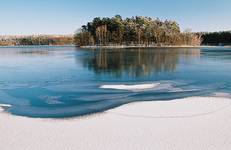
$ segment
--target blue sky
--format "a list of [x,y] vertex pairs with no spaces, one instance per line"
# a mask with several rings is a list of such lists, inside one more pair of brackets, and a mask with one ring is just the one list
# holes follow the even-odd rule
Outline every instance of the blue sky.
[[231,30],[231,13],[230,9],[231,5],[231,0],[0,0],[0,35],[11,34],[71,34],[79,27],[97,16],[103,17],[106,16],[110,17],[119,14],[124,17],[129,17],[137,15],[148,16],[156,18],[175,20],[180,24],[182,31],[189,28],[195,31],[208,31]]

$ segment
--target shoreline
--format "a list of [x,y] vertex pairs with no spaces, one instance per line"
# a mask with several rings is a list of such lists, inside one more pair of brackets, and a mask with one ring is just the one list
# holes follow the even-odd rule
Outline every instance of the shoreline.
[[184,45],[186,46],[80,46],[80,48],[87,49],[126,49],[141,48],[148,48],[146,49],[151,48],[209,48],[224,47],[231,47],[229,46],[190,46]]
[[11,46],[0,46],[0,48],[14,48],[29,47],[77,47],[74,45],[13,45]]
[[201,150],[208,149],[213,150],[230,149],[231,145],[230,132],[231,128],[230,124],[231,120],[230,116],[231,110],[231,99],[219,97],[188,97],[190,98],[178,99],[171,101],[159,101],[141,102],[133,103],[109,110],[105,112],[89,116],[69,119],[35,119],[11,115],[5,112],[0,107],[0,147],[5,150],[22,150],[26,149],[35,150],[45,149],[54,150],[71,150],[69,149],[88,150],[139,150],[141,149],[146,150],[154,149],[165,150],[186,150]]
[[94,49],[92,50],[97,49],[133,49],[142,48],[147,49],[152,48],[156,49],[154,48],[215,48],[219,47],[226,48],[231,48],[231,46],[207,46],[203,45],[199,46],[186,46],[188,45],[184,46],[84,46],[68,45],[13,45],[11,46],[0,46],[0,48],[14,48],[31,47],[75,47],[85,49]]

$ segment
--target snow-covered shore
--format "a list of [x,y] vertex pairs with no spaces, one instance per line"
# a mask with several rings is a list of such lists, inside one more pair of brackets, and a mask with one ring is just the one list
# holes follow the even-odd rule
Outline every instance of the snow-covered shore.
[[164,150],[224,150],[231,149],[231,99],[227,98],[211,97],[194,97],[170,101],[145,102],[133,103],[102,113],[80,118],[64,119],[59,120],[51,119],[37,119],[15,116],[3,112],[3,109],[0,109],[0,148],[3,150],[41,150],[45,149],[54,150],[137,150],[149,150],[153,149]]

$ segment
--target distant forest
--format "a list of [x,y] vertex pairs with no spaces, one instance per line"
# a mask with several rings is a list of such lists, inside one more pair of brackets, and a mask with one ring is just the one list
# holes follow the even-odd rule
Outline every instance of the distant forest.
[[120,45],[149,46],[163,46],[161,45],[167,46],[182,45],[199,46],[201,43],[201,34],[195,33],[185,32],[181,32],[179,26],[177,22],[168,20],[162,21],[159,19],[155,19],[148,17],[139,16],[123,19],[121,16],[117,15],[111,18],[99,18],[101,17],[94,18],[92,22],[88,22],[87,24],[82,26],[75,35],[74,40],[75,38],[75,44],[79,46],[96,46]]
[[202,38],[203,40],[202,45],[215,45],[213,46],[221,45],[219,46],[231,45],[231,31],[224,31],[222,32],[218,32],[204,33],[202,34]]
[[61,35],[57,36],[53,35],[39,35],[35,36],[1,36],[0,39],[0,46],[12,46],[29,45],[73,45],[74,43],[73,37],[72,35],[68,36]]

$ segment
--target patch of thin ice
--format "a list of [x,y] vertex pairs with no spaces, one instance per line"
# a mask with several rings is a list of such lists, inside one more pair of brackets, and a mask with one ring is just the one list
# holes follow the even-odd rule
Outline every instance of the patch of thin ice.
[[152,89],[159,86],[161,84],[159,83],[152,83],[150,84],[144,84],[128,85],[123,85],[125,84],[117,85],[104,85],[100,86],[100,88],[104,89],[108,89],[123,90],[138,91],[146,90],[151,89]]
[[4,108],[8,108],[12,106],[8,104],[0,104],[0,112],[3,112],[4,110]]
[[11,107],[11,105],[7,104],[0,104],[0,107]]

